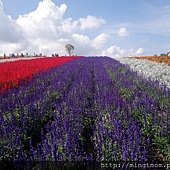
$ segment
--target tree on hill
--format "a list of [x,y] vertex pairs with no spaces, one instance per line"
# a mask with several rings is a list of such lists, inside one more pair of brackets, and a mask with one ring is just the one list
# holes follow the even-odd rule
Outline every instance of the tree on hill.
[[66,51],[70,54],[68,55],[71,56],[71,54],[74,50],[74,46],[70,44],[67,44],[65,47]]

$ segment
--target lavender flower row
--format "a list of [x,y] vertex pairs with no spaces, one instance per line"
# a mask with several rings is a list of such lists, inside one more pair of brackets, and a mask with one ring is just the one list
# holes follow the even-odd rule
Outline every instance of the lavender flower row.
[[[119,88],[120,93],[123,98],[124,103],[128,104],[125,110],[128,110],[129,114],[127,115],[134,120],[136,119],[137,123],[140,128],[142,135],[145,139],[144,146],[149,145],[146,143],[150,143],[152,147],[158,147],[159,152],[166,155],[167,154],[166,149],[170,140],[168,136],[169,136],[169,131],[170,127],[169,118],[170,108],[168,103],[170,103],[169,96],[170,98],[170,89],[165,86],[160,87],[160,81],[154,81],[149,78],[144,80],[143,76],[138,75],[137,72],[132,72],[127,65],[123,65],[125,69],[119,68],[116,69],[119,70],[115,72],[115,67],[109,63],[106,67],[112,79]],[[151,153],[148,153],[148,157],[149,161],[153,159],[154,155],[151,156]],[[150,150],[148,147],[148,152],[150,152]]]
[[[92,68],[94,63],[94,58],[92,61],[87,59],[82,59],[78,62],[83,65],[82,69],[72,83],[69,91],[67,95],[62,98],[62,102],[58,105],[57,104],[55,110],[53,113],[54,120],[52,124],[45,127],[47,132],[42,142],[39,146],[41,146],[41,153],[39,153],[37,149],[32,147],[32,159],[40,161],[48,161],[46,160],[55,161],[81,161],[88,156],[88,151],[85,145],[86,145],[87,139],[84,134],[84,130],[86,126],[89,122],[88,123],[88,118],[92,110],[89,98],[92,97],[92,76],[93,76],[92,72]],[[41,157],[43,152],[43,158]]]
[[1,95],[0,100],[0,125],[1,129],[0,134],[1,141],[0,142],[1,146],[0,150],[1,160],[11,160],[11,157],[18,157],[18,153],[21,152],[25,153],[25,150],[29,149],[29,141],[31,137],[33,142],[36,147],[37,142],[41,140],[41,129],[49,122],[53,120],[51,114],[54,109],[54,101],[60,102],[60,98],[64,95],[69,88],[68,87],[73,80],[76,75],[81,69],[80,67],[76,67],[77,64],[75,60],[73,64],[70,60],[70,63],[66,63],[61,66],[52,69],[48,71],[34,77],[31,82],[23,86],[19,89],[13,89]]
[[0,156],[1,160],[28,161],[31,168],[35,166],[34,161],[39,163],[51,161],[56,165],[60,161],[103,161],[107,160],[116,161],[145,161],[151,159],[149,148],[154,143],[158,144],[157,137],[163,140],[169,135],[169,117],[170,107],[165,103],[169,101],[169,93],[168,89],[159,87],[159,83],[144,79],[133,72],[126,66],[121,64],[117,61],[107,57],[91,57],[87,58],[83,58],[71,61],[51,70],[34,77],[32,81],[18,89],[14,89],[3,94],[1,101],[4,105],[0,104],[0,120],[1,126],[0,136],[2,140],[0,142],[0,154],[6,156]]

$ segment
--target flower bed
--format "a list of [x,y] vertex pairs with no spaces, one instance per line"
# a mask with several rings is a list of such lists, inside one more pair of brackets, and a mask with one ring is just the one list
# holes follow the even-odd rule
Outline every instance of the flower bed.
[[73,59],[78,58],[79,57],[55,57],[53,58],[37,58],[33,60],[19,60],[12,62],[8,62],[0,63],[0,91],[8,90],[14,87],[17,87],[20,81],[24,81],[32,78],[33,75],[39,72],[44,71],[48,69],[53,67],[58,66]]
[[157,62],[161,63],[165,62],[164,63],[170,66],[170,56],[144,56],[142,57],[135,57],[133,58],[144,60],[148,60]]
[[[121,163],[134,162],[146,163],[148,161],[160,161],[164,162],[170,159],[169,151],[170,135],[170,125],[169,121],[170,105],[170,90],[165,88],[160,87],[158,82],[138,76],[136,72],[130,71],[129,67],[119,63],[118,61],[105,57],[86,57],[68,62],[36,75],[28,82],[25,85],[21,85],[19,89],[12,89],[0,95],[0,155],[0,160],[13,162],[11,165],[2,163],[1,167],[9,167],[20,166],[29,169],[64,169],[82,169],[91,166],[91,169],[100,168],[101,162],[116,161]],[[158,155],[162,154],[163,158]]]

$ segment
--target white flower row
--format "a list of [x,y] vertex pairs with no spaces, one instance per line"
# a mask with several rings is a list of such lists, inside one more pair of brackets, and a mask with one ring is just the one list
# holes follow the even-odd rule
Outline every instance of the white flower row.
[[142,74],[147,77],[152,77],[152,78],[160,81],[160,83],[165,83],[169,88],[170,86],[170,66],[164,63],[160,63],[147,60],[141,60],[133,58],[117,58],[116,60],[123,64],[128,64],[133,71],[137,71],[140,74]]

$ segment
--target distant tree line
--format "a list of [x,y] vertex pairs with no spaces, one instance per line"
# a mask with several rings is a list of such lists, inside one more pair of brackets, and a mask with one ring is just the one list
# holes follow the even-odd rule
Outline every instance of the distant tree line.
[[[160,56],[170,56],[170,50],[168,50],[167,53],[161,53]],[[158,56],[156,53],[154,56]]]
[[[34,53],[33,55],[29,55],[26,51],[26,54],[21,53],[20,55],[19,53],[15,54],[13,53],[9,54],[9,57],[13,57],[11,58],[18,57],[43,57],[41,56],[45,57],[41,54],[43,53],[38,54]],[[69,56],[71,56],[71,54],[72,54],[74,50],[74,46],[71,44],[67,44],[66,46],[65,44],[65,49]],[[51,57],[56,57],[60,56],[56,53],[51,55],[53,56]],[[7,56],[4,52],[4,58],[8,57]]]

